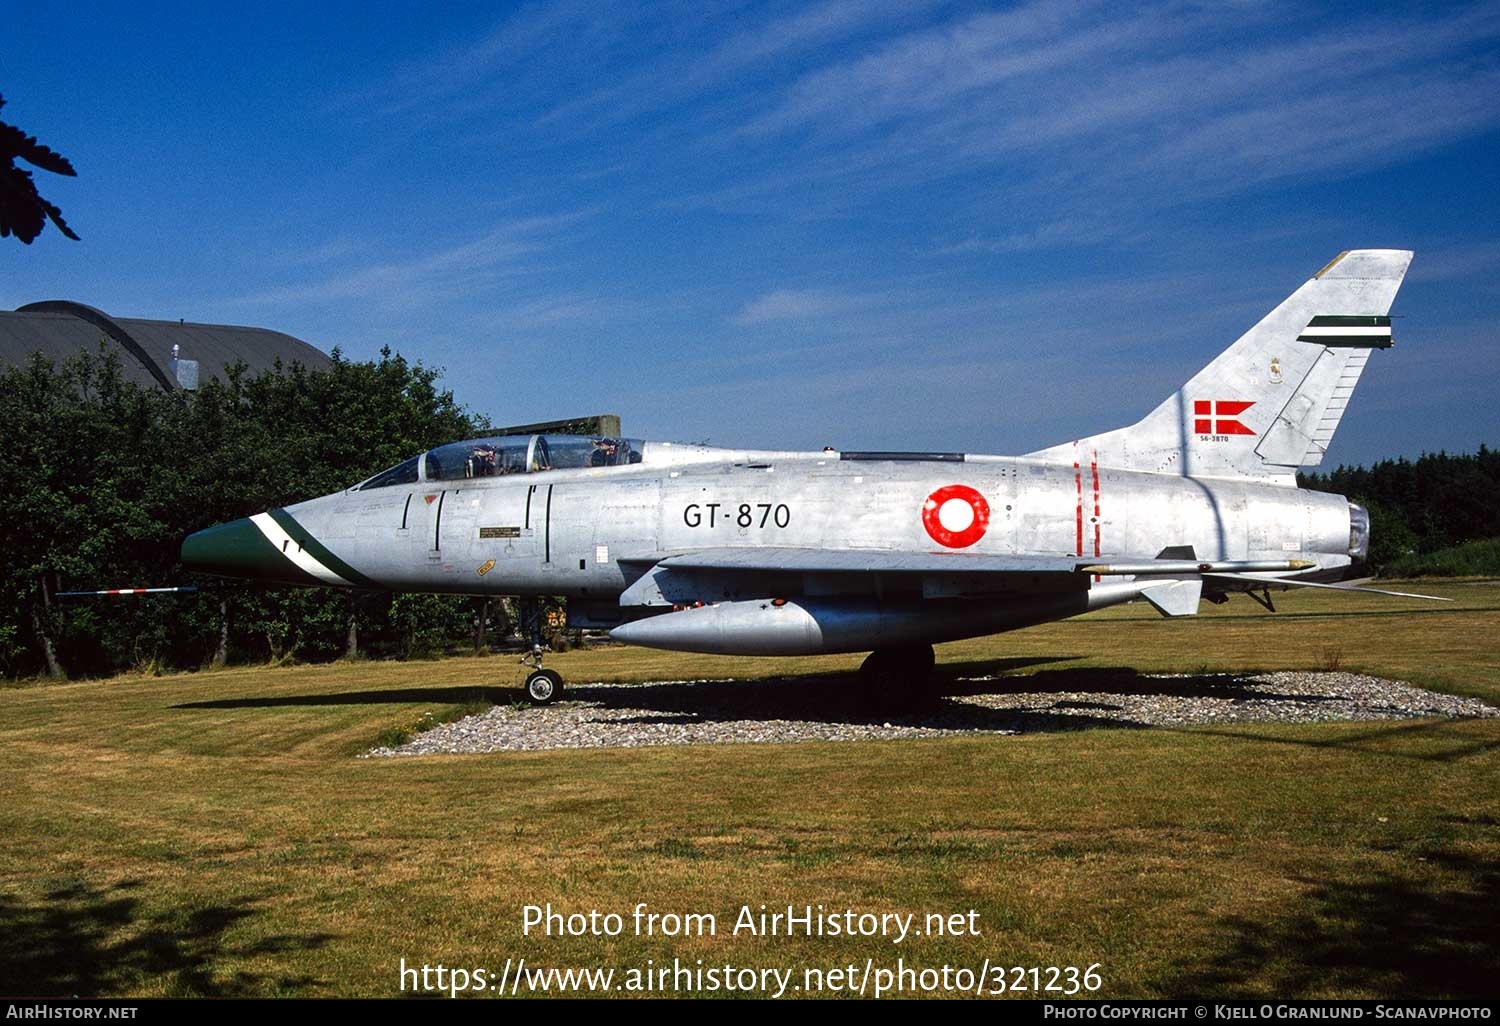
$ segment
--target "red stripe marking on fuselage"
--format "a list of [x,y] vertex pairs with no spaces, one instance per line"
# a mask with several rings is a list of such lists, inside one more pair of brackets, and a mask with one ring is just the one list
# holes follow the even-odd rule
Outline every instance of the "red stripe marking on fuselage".
[[1077,450],[1078,442],[1074,441],[1075,459],[1074,465],[1075,473],[1075,482],[1077,495],[1076,514],[1076,555],[1081,557],[1083,553],[1083,519],[1084,515],[1083,496],[1081,473],[1081,466]]
[[1100,520],[1101,516],[1100,495],[1100,482],[1097,459],[1097,451],[1094,451],[1091,458],[1091,467],[1093,491],[1094,541],[1094,556],[1099,556],[1101,551],[1101,537]]
[[[1094,523],[1093,554],[1096,559],[1101,555],[1101,525],[1100,482],[1097,458],[1097,450],[1093,450],[1091,454],[1091,469],[1093,489],[1093,511]],[[1100,575],[1095,575],[1096,583],[1102,579]]]

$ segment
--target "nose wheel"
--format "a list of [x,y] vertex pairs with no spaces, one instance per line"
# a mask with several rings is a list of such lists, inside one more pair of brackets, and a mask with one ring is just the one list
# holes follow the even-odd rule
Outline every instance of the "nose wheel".
[[535,645],[530,653],[521,660],[522,664],[532,667],[532,672],[527,676],[524,687],[527,696],[535,705],[549,705],[561,699],[565,689],[563,679],[559,673],[542,667],[543,648],[539,645]]
[[537,705],[548,705],[558,701],[564,691],[564,685],[561,677],[557,672],[545,669],[535,671],[526,678],[525,689],[528,698]]
[[522,625],[531,642],[530,651],[519,661],[533,670],[525,680],[524,688],[528,699],[537,705],[549,705],[561,699],[565,689],[562,677],[557,672],[543,668],[542,605],[536,599],[521,600]]

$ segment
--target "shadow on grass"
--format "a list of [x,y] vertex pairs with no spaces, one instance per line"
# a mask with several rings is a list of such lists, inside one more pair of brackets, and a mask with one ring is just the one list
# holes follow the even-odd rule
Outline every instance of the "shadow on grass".
[[1500,949],[1494,945],[1494,910],[1500,898],[1500,869],[1491,861],[1445,852],[1425,855],[1426,863],[1409,874],[1382,873],[1355,880],[1311,881],[1312,889],[1289,916],[1267,919],[1231,917],[1221,924],[1230,937],[1224,950],[1178,976],[1163,988],[1170,995],[1239,998],[1300,998],[1322,995],[1396,996],[1413,999],[1492,998],[1500,969]]
[[[1245,741],[1303,747],[1361,751],[1422,762],[1454,762],[1500,748],[1500,741],[1484,739],[1457,739],[1446,729],[1452,721],[1445,718],[1418,721],[1372,724],[1360,731],[1342,734],[1336,738],[1303,738],[1287,736],[1271,736],[1239,730],[1196,728],[1194,732]],[[1431,742],[1442,746],[1424,750],[1414,749],[1410,746],[1392,747],[1387,743],[1428,734],[1441,734]]]
[[237,709],[289,707],[403,704],[426,704],[461,705],[471,703],[507,704],[523,700],[522,689],[492,686],[417,687],[302,695],[231,698],[183,703],[170,707],[176,709]]
[[[781,719],[856,725],[876,723],[955,730],[1024,733],[1073,731],[1099,727],[1143,729],[1151,725],[1124,714],[1125,706],[1113,698],[1139,697],[1210,698],[1251,704],[1293,698],[1248,686],[1247,675],[1219,675],[1152,678],[1127,668],[1091,668],[1048,670],[1030,674],[1001,675],[1008,670],[1065,659],[946,664],[938,668],[941,695],[974,699],[997,695],[1004,702],[999,707],[968,701],[938,701],[911,709],[881,708],[850,674],[745,681],[639,685],[627,688],[571,687],[566,696],[608,709],[647,709],[654,713],[611,722],[667,723]],[[1298,701],[1319,701],[1296,695]]]
[[[1211,619],[1216,623],[1239,621],[1266,620],[1273,616],[1280,620],[1329,619],[1376,619],[1441,617],[1456,614],[1465,614],[1497,611],[1500,607],[1487,605],[1466,606],[1449,606],[1399,609],[1278,611],[1274,614],[1254,611],[1246,613],[1217,614]],[[1148,620],[1153,619],[1142,615],[1139,619]]]
[[108,996],[148,987],[176,996],[240,997],[273,995],[319,983],[310,976],[225,971],[220,962],[312,950],[332,939],[330,935],[272,936],[246,942],[230,941],[230,930],[257,914],[253,900],[241,898],[219,905],[148,912],[130,892],[139,885],[127,881],[100,889],[76,881],[55,887],[34,904],[0,893],[0,994],[25,997]]
[[[1079,658],[1068,656],[946,663],[938,668],[941,694],[969,698],[999,696],[998,705],[935,699],[912,708],[886,705],[861,686],[858,675],[848,672],[720,681],[700,681],[627,685],[570,684],[565,698],[610,710],[635,710],[639,714],[612,723],[665,724],[781,720],[861,725],[876,723],[968,731],[1033,732],[1071,731],[1096,727],[1141,728],[1149,725],[1130,718],[1117,698],[1214,699],[1247,706],[1293,700],[1304,704],[1336,700],[1327,696],[1284,695],[1248,683],[1249,673],[1152,677],[1127,668],[1046,669],[1024,674],[1015,672]],[[523,701],[520,689],[468,687],[390,689],[306,695],[228,698],[181,704],[179,709],[220,709],[392,703],[460,704],[481,699],[497,705]]]
[[1023,675],[994,676],[985,663],[945,664],[940,671],[957,671],[944,693],[956,695],[1085,694],[1109,697],[1162,697],[1198,699],[1209,698],[1242,703],[1259,703],[1271,701],[1325,702],[1339,700],[1332,696],[1292,695],[1269,691],[1264,683],[1251,688],[1248,682],[1261,671],[1173,675],[1145,674],[1129,667],[1103,667],[1049,670]]
[[[528,701],[521,688],[477,685],[471,686],[420,687],[206,700],[177,704],[173,709],[219,709],[398,704],[429,704],[460,705],[478,702],[500,705]],[[802,687],[820,688],[832,684],[851,694],[847,686],[855,679],[854,674],[842,672],[761,678],[628,685],[630,694],[644,696],[658,691],[676,693],[684,690],[703,695],[723,689],[775,685],[795,701],[795,692]],[[1002,674],[1041,665],[1071,661],[1077,656],[1002,659],[945,664],[938,669],[944,679],[970,674]],[[567,690],[568,700],[599,701],[602,695],[619,695],[621,688],[569,683]],[[965,693],[956,685],[942,689],[946,694]]]

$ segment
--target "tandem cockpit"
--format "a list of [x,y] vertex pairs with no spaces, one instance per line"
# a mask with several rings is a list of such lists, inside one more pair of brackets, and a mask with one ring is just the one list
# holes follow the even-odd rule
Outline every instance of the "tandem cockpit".
[[623,466],[641,463],[643,444],[640,440],[602,436],[554,434],[499,436],[461,441],[437,447],[394,466],[355,486],[350,490],[364,490],[423,482],[453,481],[562,470]]

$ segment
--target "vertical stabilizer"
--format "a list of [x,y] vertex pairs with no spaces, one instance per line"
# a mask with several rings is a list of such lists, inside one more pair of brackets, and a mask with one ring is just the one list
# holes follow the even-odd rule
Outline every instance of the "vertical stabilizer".
[[1100,466],[1199,476],[1245,476],[1291,480],[1297,468],[1320,464],[1372,351],[1392,346],[1390,307],[1413,256],[1405,250],[1353,250],[1341,254],[1142,420],[1131,426],[1028,454],[1031,458],[1072,461],[1080,451],[1095,454]]

